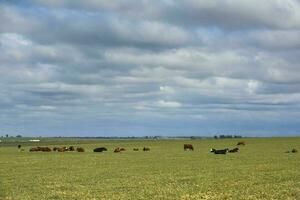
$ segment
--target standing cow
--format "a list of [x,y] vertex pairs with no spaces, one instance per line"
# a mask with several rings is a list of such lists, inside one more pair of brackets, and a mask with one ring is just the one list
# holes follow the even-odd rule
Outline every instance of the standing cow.
[[194,149],[192,144],[184,144],[184,150],[188,150],[186,149],[191,150],[193,151]]

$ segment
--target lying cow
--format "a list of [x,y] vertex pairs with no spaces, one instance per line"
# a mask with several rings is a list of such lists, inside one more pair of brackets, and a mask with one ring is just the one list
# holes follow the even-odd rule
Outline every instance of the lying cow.
[[239,148],[235,148],[228,151],[230,153],[234,153],[239,151]]
[[133,151],[139,151],[139,149],[137,148],[133,148]]
[[126,149],[125,148],[121,148],[118,150],[122,151],[126,151]]
[[76,150],[78,152],[85,152],[85,150],[81,147],[77,147]]
[[121,152],[119,147],[115,149],[114,152],[115,153],[117,153]]
[[191,144],[184,144],[184,150],[190,149],[188,150],[194,150],[193,145]]
[[150,151],[150,148],[146,147],[145,148],[144,146],[143,151]]
[[68,149],[68,151],[75,151],[75,147],[74,146],[70,146]]
[[52,150],[48,147],[33,147],[35,148],[30,148],[29,152],[30,151],[31,152],[35,152],[36,150],[36,152],[40,151],[45,152],[51,152]]
[[217,150],[213,148],[209,151],[212,153],[217,154],[226,154],[228,152],[228,148],[219,150]]
[[292,149],[291,151],[287,151],[284,153],[297,153],[299,151],[297,149]]
[[107,148],[103,147],[98,147],[100,148],[96,148],[92,151],[95,152],[100,152],[107,151]]
[[240,146],[238,145],[243,145],[244,147],[245,143],[244,141],[240,141],[242,142],[238,142],[237,145]]

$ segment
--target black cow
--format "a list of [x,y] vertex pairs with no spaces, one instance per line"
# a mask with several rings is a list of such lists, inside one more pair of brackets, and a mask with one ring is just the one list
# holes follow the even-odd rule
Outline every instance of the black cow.
[[235,148],[228,151],[230,153],[234,153],[239,151],[239,148]]
[[184,150],[190,149],[188,150],[194,150],[193,145],[191,144],[184,144]]
[[297,153],[299,151],[297,149],[292,149],[291,151],[287,151],[284,153]]
[[21,147],[21,145],[18,145],[18,149],[22,148]]
[[150,148],[149,147],[145,147],[144,146],[143,151],[150,151]]
[[100,148],[96,148],[92,151],[96,152],[100,152],[107,151],[107,148],[103,147],[98,147]]
[[137,148],[133,148],[133,151],[139,151],[139,149]]
[[228,152],[228,148],[219,150],[217,150],[213,148],[209,151],[212,153],[217,154],[226,154]]

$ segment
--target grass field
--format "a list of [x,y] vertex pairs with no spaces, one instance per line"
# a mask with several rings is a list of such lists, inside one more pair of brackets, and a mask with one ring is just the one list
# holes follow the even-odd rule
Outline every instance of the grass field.
[[[29,148],[38,144],[23,143],[24,152],[18,152],[17,143],[0,143],[0,199],[23,200],[32,199],[36,200],[45,199],[136,199],[283,199],[300,199],[300,153],[289,154],[284,152],[293,148],[300,149],[300,138],[249,138],[242,141],[246,141],[246,145],[240,148],[240,152],[234,154],[216,155],[209,153],[210,148],[233,148],[238,141],[237,139],[231,139],[217,140],[213,139],[199,140],[69,140],[42,140],[40,146],[55,146],[72,145],[84,147],[86,152],[82,153],[72,152],[59,153],[55,152],[28,152]],[[101,153],[92,153],[93,148],[106,146],[109,152]],[[183,151],[183,143],[192,143],[196,151]],[[144,146],[152,148],[150,152],[132,151],[133,148],[143,148]],[[128,151],[120,153],[113,153],[114,147],[124,147]]]

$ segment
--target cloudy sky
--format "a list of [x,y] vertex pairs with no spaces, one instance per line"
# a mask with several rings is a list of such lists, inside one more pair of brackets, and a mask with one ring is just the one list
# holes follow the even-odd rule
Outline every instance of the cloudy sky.
[[294,135],[300,132],[300,0],[190,0],[183,1],[169,0],[141,0],[137,1],[121,0],[0,0],[0,135],[9,134],[13,135],[20,134],[30,136],[92,136],[197,135],[236,134],[252,136]]

